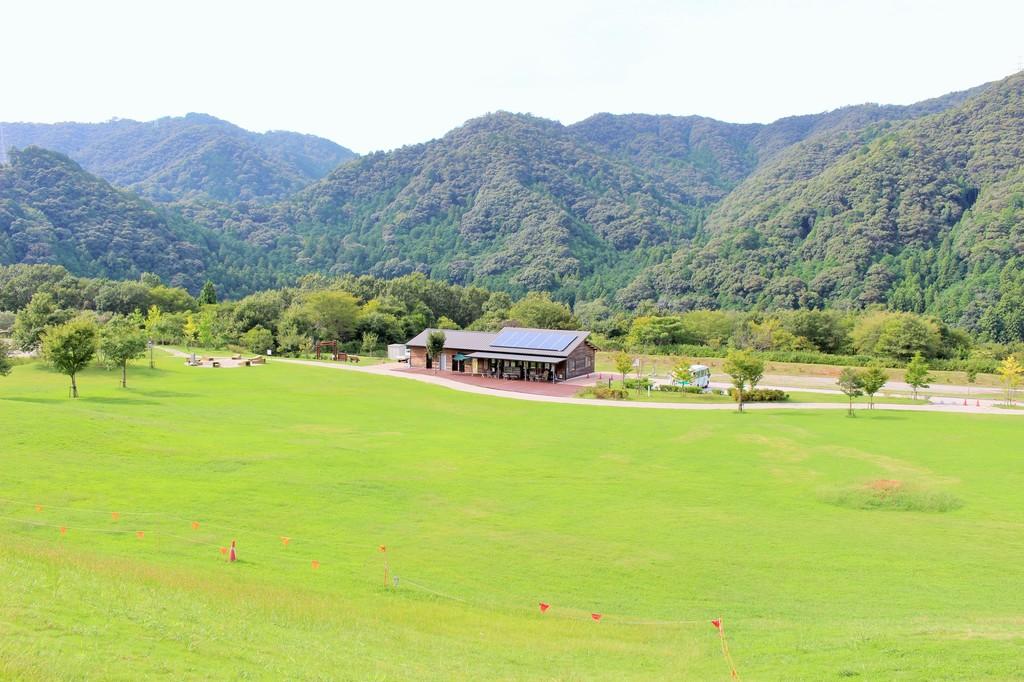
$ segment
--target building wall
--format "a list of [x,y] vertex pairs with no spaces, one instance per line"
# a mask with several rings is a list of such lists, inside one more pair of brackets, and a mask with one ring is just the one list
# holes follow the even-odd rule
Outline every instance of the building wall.
[[596,354],[594,349],[585,342],[579,345],[570,355],[565,362],[565,378],[569,379],[595,372],[595,366]]
[[[427,355],[425,347],[409,346],[410,351],[409,366],[419,368],[427,368]],[[444,363],[444,371],[452,371],[454,364],[452,358],[457,353],[469,354],[471,351],[445,347],[443,353],[446,357]],[[440,370],[441,366],[440,357],[435,357],[432,361],[432,368]],[[473,370],[471,360],[465,362],[465,373],[471,373]]]
[[415,347],[413,345],[410,349],[410,355],[408,363],[409,367],[426,368],[426,351],[425,347]]
[[[562,379],[568,379],[589,374],[594,372],[596,356],[594,349],[586,343],[582,343],[566,360],[558,364],[556,372]],[[426,368],[426,351],[425,347],[410,346],[409,367]],[[487,365],[487,360],[467,360],[465,364],[465,374],[476,372],[482,373]],[[457,353],[468,354],[473,351],[445,348],[444,353],[447,357],[445,364],[445,371],[452,371],[452,356]],[[440,369],[439,358],[433,358],[433,369]]]

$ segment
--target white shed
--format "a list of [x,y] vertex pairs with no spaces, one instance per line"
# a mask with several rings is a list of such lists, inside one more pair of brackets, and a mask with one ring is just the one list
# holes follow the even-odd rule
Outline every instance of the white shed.
[[409,355],[407,346],[404,344],[388,344],[388,358],[391,360],[402,361],[407,360]]

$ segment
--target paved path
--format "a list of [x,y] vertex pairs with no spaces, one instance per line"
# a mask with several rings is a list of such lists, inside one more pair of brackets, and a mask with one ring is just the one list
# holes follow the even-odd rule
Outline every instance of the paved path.
[[[362,366],[333,362],[275,357],[271,362],[302,365],[406,379],[442,386],[465,392],[504,398],[538,402],[549,402],[597,407],[613,407],[639,409],[712,410],[736,410],[735,403],[665,403],[601,400],[515,391],[510,388],[495,388],[465,381],[452,380],[440,374],[424,373],[397,363]],[[985,414],[1009,416],[1024,416],[1024,410],[1011,410],[988,406],[977,407],[972,405],[965,407],[960,404],[901,405],[897,404],[876,404],[875,409],[916,412],[942,412],[964,414]],[[849,406],[845,403],[745,403],[744,410],[808,409],[845,410]],[[189,357],[186,353],[170,348],[160,347],[166,352],[177,357]],[[854,409],[861,410],[868,409],[868,405],[856,404]]]

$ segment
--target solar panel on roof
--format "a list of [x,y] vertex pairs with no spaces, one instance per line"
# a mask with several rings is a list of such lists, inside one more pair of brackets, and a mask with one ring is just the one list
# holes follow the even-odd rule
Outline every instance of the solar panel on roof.
[[497,347],[518,348],[538,350],[561,351],[568,347],[576,337],[576,334],[564,332],[509,329],[500,333],[490,345]]

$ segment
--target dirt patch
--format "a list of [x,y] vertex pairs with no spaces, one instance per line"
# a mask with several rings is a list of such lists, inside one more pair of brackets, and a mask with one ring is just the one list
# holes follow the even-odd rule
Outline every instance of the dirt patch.
[[877,491],[895,491],[901,489],[904,485],[902,481],[890,479],[879,479],[872,481],[866,485],[869,489]]
[[908,484],[903,481],[892,479],[877,479],[864,484],[846,487],[839,487],[820,490],[817,495],[821,501],[832,505],[862,510],[901,511],[943,513],[956,510],[963,506],[963,502],[953,494],[945,490],[919,484]]

